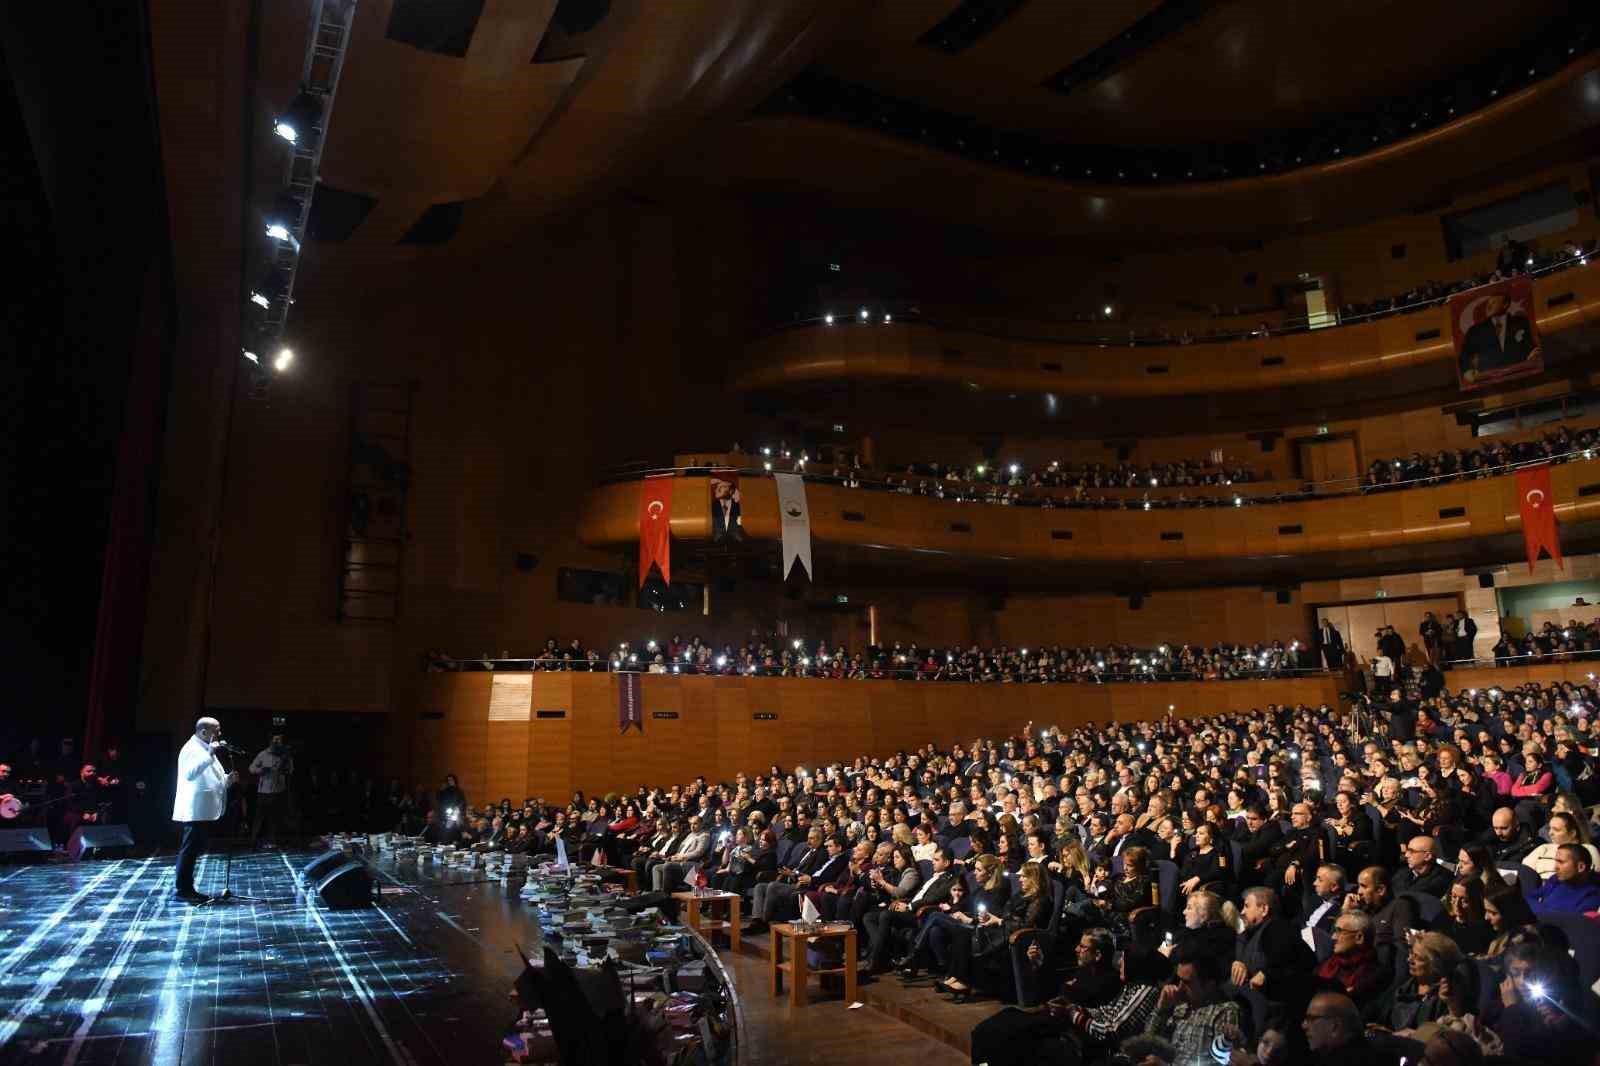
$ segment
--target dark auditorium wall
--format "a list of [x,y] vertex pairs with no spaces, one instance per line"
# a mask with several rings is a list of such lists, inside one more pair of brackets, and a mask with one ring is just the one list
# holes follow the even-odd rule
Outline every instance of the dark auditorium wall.
[[[1088,722],[1147,720],[1169,714],[1188,716],[1264,707],[1269,703],[1335,704],[1339,686],[1331,677],[1253,682],[1085,685],[971,685],[888,681],[839,683],[813,680],[648,676],[641,678],[644,727],[619,733],[615,674],[533,674],[529,722],[489,721],[490,690],[497,675],[486,673],[430,674],[419,700],[414,767],[417,781],[433,782],[455,772],[470,798],[534,795],[557,801],[576,789],[591,793],[684,783],[701,774],[712,780],[731,779],[736,772],[759,773],[775,763],[787,768],[891,753],[933,743],[944,746],[1018,731],[1032,720],[1036,728],[1079,726]],[[524,734],[511,726],[526,728],[526,776],[519,776],[508,753]]]
[[[1451,261],[1445,241],[1444,217],[1551,184],[1565,185],[1574,195],[1577,225],[1537,239],[1541,247],[1600,236],[1593,202],[1575,199],[1590,188],[1586,162],[1582,160],[1521,173],[1408,213],[1379,218],[1362,224],[1261,235],[1260,240],[1096,253],[1081,246],[980,257],[970,255],[953,264],[928,256],[920,267],[907,267],[907,293],[917,293],[925,312],[951,307],[984,313],[1011,313],[1041,321],[1057,321],[1078,313],[1099,313],[1108,302],[1115,313],[1109,328],[1229,329],[1251,327],[1262,319],[1275,320],[1276,288],[1294,285],[1302,274],[1325,278],[1333,306],[1391,296],[1432,280],[1448,280],[1493,269],[1492,252]],[[1241,314],[1213,317],[1212,306]]]
[[[277,379],[267,404],[239,397],[229,457],[206,704],[214,708],[395,712],[407,723],[426,647],[474,653],[565,632],[588,635],[595,609],[556,600],[556,572],[560,566],[615,567],[615,557],[582,549],[575,536],[578,505],[602,468],[669,452],[685,432],[735,436],[740,415],[723,403],[720,387],[728,354],[745,334],[744,299],[760,282],[743,217],[734,207],[680,218],[632,201],[612,200],[544,229],[496,262],[477,266],[451,261],[446,247],[402,268],[378,266],[322,276],[314,244],[299,282],[290,338],[299,353],[292,373]],[[397,625],[335,621],[352,384],[416,380],[402,618]],[[188,728],[178,719],[163,704],[144,707],[147,728]],[[539,556],[531,574],[516,569],[518,552]]]

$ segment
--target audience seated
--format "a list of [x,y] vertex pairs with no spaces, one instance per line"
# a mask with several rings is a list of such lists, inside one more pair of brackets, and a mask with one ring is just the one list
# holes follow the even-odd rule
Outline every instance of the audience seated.
[[[1562,683],[1488,694],[1446,690],[1378,712],[1360,702],[1345,709],[1275,706],[1213,717],[1037,730],[1030,723],[1020,736],[859,759],[814,770],[770,773],[551,805],[469,807],[457,789],[439,793],[464,812],[459,824],[442,826],[436,808],[422,814],[431,837],[539,853],[588,840],[614,864],[632,835],[638,884],[666,892],[684,883],[699,832],[706,883],[748,896],[752,937],[811,903],[824,918],[856,924],[870,981],[898,969],[902,981],[963,1000],[990,999],[1045,1009],[1000,1011],[973,1030],[974,1052],[990,1063],[1031,1060],[1041,1047],[1069,1047],[1085,1062],[1144,1047],[1183,1062],[1214,1062],[1289,1038],[1267,1018],[1284,1018],[1308,1039],[1312,1061],[1394,1062],[1465,1042],[1482,1054],[1531,1054],[1561,1062],[1554,1040],[1599,1006],[1556,943],[1600,934],[1600,927],[1550,926],[1600,910],[1600,889],[1582,833],[1596,799],[1591,687]],[[1442,793],[1463,800],[1495,759],[1554,749],[1570,747],[1565,773],[1578,790],[1454,804],[1454,821],[1435,826],[1428,813]],[[1507,878],[1536,840],[1539,825],[1551,836],[1549,875]],[[1359,818],[1370,830],[1358,839],[1338,828]],[[912,840],[929,856],[921,870]]]

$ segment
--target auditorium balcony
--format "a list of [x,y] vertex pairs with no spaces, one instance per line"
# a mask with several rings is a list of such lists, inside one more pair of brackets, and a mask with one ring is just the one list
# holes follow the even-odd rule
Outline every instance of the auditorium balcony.
[[[1600,540],[1600,459],[1592,448],[1531,461],[1374,487],[1361,476],[1317,482],[1274,480],[1215,486],[1096,489],[1086,505],[1078,488],[1028,487],[1025,498],[1002,499],[993,487],[935,481],[944,498],[908,491],[906,484],[875,481],[869,473],[796,463],[805,487],[811,539],[821,565],[863,574],[876,570],[1099,584],[1126,582],[1169,586],[1371,573],[1373,566],[1422,569],[1499,562],[1519,556],[1522,545],[1516,471],[1549,462],[1556,517],[1568,552],[1588,550]],[[639,546],[641,489],[644,477],[671,476],[670,530],[676,551],[726,553],[771,551],[782,534],[772,459],[741,454],[678,455],[672,467],[619,474],[592,490],[584,501],[578,535],[587,547],[627,552]],[[742,538],[714,537],[712,491],[718,482],[736,482],[740,497]]]
[[[1117,332],[1107,323],[1021,323],[945,310],[925,314],[902,299],[820,310],[756,341],[732,378],[733,389],[746,394],[770,395],[808,389],[915,382],[961,392],[1032,393],[1064,397],[1143,398],[1337,388],[1349,398],[1446,386],[1456,381],[1456,354],[1446,298],[1457,286],[1399,295],[1375,308],[1264,320],[1246,327],[1199,335],[1181,328]],[[1587,241],[1519,265],[1532,280],[1535,319],[1549,368],[1580,360],[1600,342],[1600,273],[1592,268],[1592,243]]]

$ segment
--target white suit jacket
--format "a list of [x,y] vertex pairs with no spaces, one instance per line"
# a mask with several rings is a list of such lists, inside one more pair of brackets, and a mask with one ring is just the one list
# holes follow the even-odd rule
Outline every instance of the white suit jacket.
[[227,776],[219,761],[204,742],[192,735],[180,752],[176,788],[172,819],[178,822],[210,822],[220,818],[226,806]]

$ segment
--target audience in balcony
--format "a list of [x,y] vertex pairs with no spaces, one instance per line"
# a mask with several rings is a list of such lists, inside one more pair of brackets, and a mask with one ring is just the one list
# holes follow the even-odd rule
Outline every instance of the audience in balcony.
[[1584,428],[1575,431],[1563,426],[1536,439],[1517,441],[1487,441],[1478,447],[1466,449],[1441,450],[1429,457],[1415,451],[1408,457],[1374,461],[1368,469],[1363,485],[1368,489],[1398,485],[1426,480],[1443,481],[1484,476],[1510,465],[1541,461],[1564,462],[1576,457],[1584,457],[1600,445],[1600,429]]
[[[1241,465],[1191,459],[1166,463],[1091,463],[1079,466],[1053,461],[1042,469],[1032,469],[1017,461],[985,462],[963,468],[938,462],[912,463],[896,473],[863,470],[856,456],[845,454],[828,467],[783,444],[762,447],[764,470],[792,470],[820,483],[951,501],[1048,509],[1141,510],[1257,505],[1287,502],[1357,491],[1371,492],[1458,479],[1502,475],[1510,465],[1541,461],[1559,463],[1587,457],[1600,446],[1600,428],[1559,428],[1526,440],[1489,440],[1476,447],[1373,460],[1363,477],[1322,483],[1293,483],[1274,492],[1246,491],[1243,486],[1262,480],[1259,473]],[[1139,494],[1107,496],[1102,492],[1141,489]],[[1162,488],[1178,488],[1175,494],[1149,491]]]
[[686,640],[676,634],[667,642],[622,643],[606,660],[574,639],[563,648],[552,639],[541,656],[527,659],[504,652],[500,659],[458,659],[430,652],[425,667],[431,671],[491,669],[783,677],[843,680],[900,680],[1031,684],[1230,680],[1288,676],[1321,668],[1301,640],[1206,645],[1174,643],[1142,648],[1124,644],[1075,647],[926,647],[898,642],[853,652],[843,643],[811,642],[769,633],[737,646],[725,643],[720,649],[696,635]]

